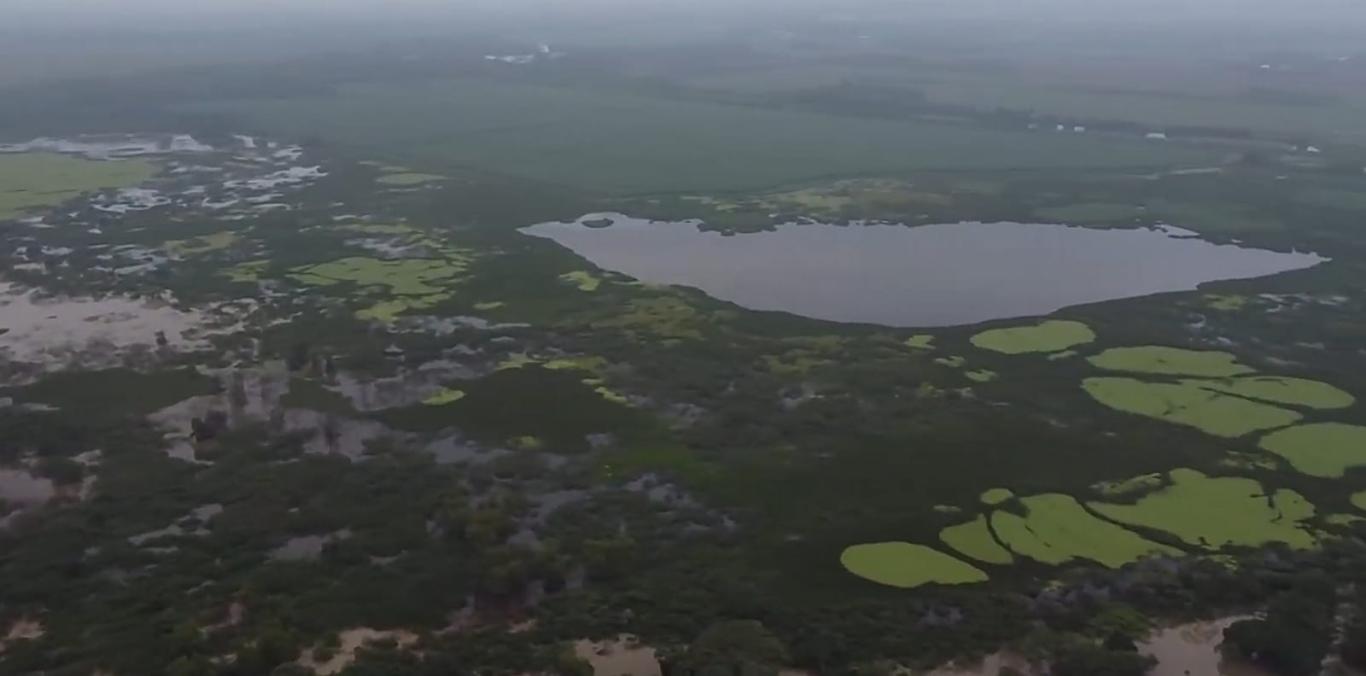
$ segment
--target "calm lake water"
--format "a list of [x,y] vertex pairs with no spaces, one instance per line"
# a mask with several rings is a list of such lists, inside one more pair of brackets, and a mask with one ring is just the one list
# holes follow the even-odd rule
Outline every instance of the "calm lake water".
[[[614,214],[591,214],[573,223],[544,223],[522,229],[524,234],[551,239],[600,266],[651,283],[689,286],[750,309],[780,311],[825,320],[903,327],[953,326],[1006,318],[1045,315],[1073,305],[1192,289],[1207,281],[1257,277],[1311,267],[1327,260],[1312,253],[1281,253],[1206,242],[1178,228],[1105,230],[1045,224],[975,222],[908,227],[897,225],[783,225],[775,231],[728,236],[699,230],[695,221],[655,222]],[[608,228],[583,225],[604,218],[614,221]]]

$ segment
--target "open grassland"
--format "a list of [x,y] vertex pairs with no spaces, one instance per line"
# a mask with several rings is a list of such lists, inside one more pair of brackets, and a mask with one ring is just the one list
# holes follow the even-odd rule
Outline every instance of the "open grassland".
[[1298,422],[1302,417],[1299,413],[1238,397],[1225,395],[1206,389],[1197,381],[1177,384],[1165,383],[1152,383],[1130,378],[1096,377],[1083,381],[1084,390],[1099,402],[1116,410],[1198,428],[1206,433],[1223,437],[1238,437],[1255,431],[1279,428]]
[[951,585],[984,582],[988,579],[985,573],[966,563],[928,547],[904,542],[885,542],[857,545],[847,548],[841,556],[841,563],[853,574],[884,585],[903,588],[912,588],[930,584],[940,584]]
[[1006,354],[1016,354],[1056,352],[1095,341],[1096,335],[1086,324],[1074,321],[1048,320],[1034,326],[1024,326],[991,330],[980,333],[972,337],[971,341],[976,347]]
[[1286,134],[1314,133],[1330,137],[1358,140],[1366,136],[1366,109],[1355,102],[1326,102],[1317,105],[1253,101],[1237,96],[1178,96],[1139,92],[1128,93],[1097,89],[1090,91],[1068,86],[1047,86],[992,77],[928,83],[920,87],[933,102],[962,105],[982,109],[1008,108],[1084,118],[1137,123],[1161,130],[1169,126],[1190,126],[1239,128],[1261,133]]
[[1115,347],[1089,359],[1094,366],[1108,370],[1164,375],[1184,375],[1217,378],[1237,376],[1252,373],[1252,368],[1236,363],[1236,357],[1228,353],[1211,351],[1196,351],[1160,346]]
[[1350,407],[1355,401],[1353,395],[1326,383],[1299,378],[1268,376],[1255,376],[1223,380],[1183,381],[1206,389],[1230,394],[1249,399],[1320,409],[1338,409]]
[[1012,554],[997,542],[991,531],[990,526],[985,515],[979,515],[976,520],[941,530],[940,538],[944,544],[967,557],[989,564],[1006,565],[1014,562]]
[[1314,506],[1293,491],[1280,491],[1268,496],[1259,483],[1250,479],[1209,477],[1195,470],[1179,469],[1170,473],[1170,485],[1145,496],[1134,504],[1090,503],[1090,508],[1108,518],[1125,524],[1169,532],[1188,544],[1214,550],[1227,546],[1256,546],[1277,542],[1300,548],[1313,547],[1316,538],[1301,525],[1315,514]]
[[832,176],[898,173],[927,169],[1016,169],[1165,166],[1210,160],[1205,152],[1134,141],[993,130],[918,122],[847,118],[682,100],[668,100],[609,92],[464,80],[442,80],[398,85],[345,86],[333,96],[218,103],[195,106],[197,110],[245,115],[254,125],[293,137],[313,136],[425,172],[468,167],[613,193],[747,190]]
[[92,190],[131,186],[142,182],[157,174],[156,166],[143,160],[97,161],[45,153],[25,153],[21,154],[0,154],[0,220],[18,217],[30,209],[53,206]]
[[1027,515],[1021,516],[1005,511],[996,511],[991,518],[992,528],[1005,544],[1016,553],[1046,564],[1060,564],[1075,559],[1088,559],[1114,569],[1153,554],[1178,554],[1177,550],[1151,542],[1132,532],[1093,516],[1072,497],[1059,494],[1046,494],[1021,499]]
[[1321,423],[1296,426],[1269,434],[1260,441],[1261,447],[1286,459],[1296,470],[1312,476],[1328,478],[1342,478],[1349,469],[1366,466],[1366,427],[1337,423]]

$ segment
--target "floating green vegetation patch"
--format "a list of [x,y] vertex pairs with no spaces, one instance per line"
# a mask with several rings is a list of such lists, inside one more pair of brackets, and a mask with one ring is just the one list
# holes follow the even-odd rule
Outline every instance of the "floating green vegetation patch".
[[1203,381],[1185,382],[1179,384],[1147,382],[1130,378],[1094,377],[1083,380],[1083,389],[1105,406],[1124,412],[1197,428],[1211,435],[1233,438],[1257,431],[1284,427],[1297,422],[1303,417],[1297,412],[1217,392],[1203,387]]
[[1070,224],[1106,224],[1118,222],[1131,221],[1144,215],[1143,207],[1128,204],[1097,202],[1085,202],[1062,206],[1039,208],[1034,211],[1036,217],[1045,221]]
[[1331,526],[1346,527],[1352,527],[1356,524],[1366,522],[1366,518],[1353,514],[1332,514],[1324,517],[1324,523]]
[[351,282],[361,286],[374,286],[387,287],[392,294],[421,296],[441,293],[443,289],[438,284],[449,282],[465,271],[465,265],[442,259],[409,259],[387,260],[365,257],[349,257],[325,263],[297,268],[290,276],[300,282],[311,285],[324,286],[347,282]]
[[424,296],[400,298],[381,301],[371,306],[356,311],[355,316],[359,319],[369,321],[377,321],[385,323],[393,323],[400,315],[413,310],[422,310],[431,308],[451,298],[451,294],[444,293]]
[[991,517],[992,528],[1003,543],[1015,553],[1048,564],[1060,564],[1075,559],[1088,559],[1111,568],[1117,568],[1147,556],[1159,554],[1180,555],[1178,550],[1150,541],[1126,529],[1098,518],[1090,513],[1072,497],[1060,494],[1045,494],[1021,499],[1027,511],[1024,517],[998,509]]
[[1366,491],[1358,492],[1353,494],[1350,499],[1352,505],[1361,510],[1366,512]]
[[127,187],[139,184],[157,175],[157,167],[149,162],[141,160],[96,161],[49,153],[26,153],[22,154],[0,154],[0,220],[16,218],[33,209],[55,206],[85,193],[100,189]]
[[1342,478],[1349,469],[1366,466],[1366,427],[1337,423],[1318,423],[1292,427],[1266,435],[1260,442],[1261,448],[1280,456],[1290,463],[1297,471],[1312,476],[1327,478]]
[[929,584],[955,585],[985,582],[989,579],[985,573],[973,566],[929,547],[903,542],[885,542],[851,546],[844,550],[840,558],[842,565],[853,574],[877,583],[898,588],[914,588]]
[[979,515],[976,520],[944,529],[940,534],[940,539],[944,544],[963,555],[981,562],[998,565],[1009,565],[1015,560],[1012,554],[998,543],[991,532],[986,515]]
[[1329,384],[1305,379],[1275,376],[1252,376],[1225,380],[1183,381],[1206,389],[1234,395],[1245,398],[1317,409],[1338,409],[1350,407],[1355,401],[1352,395]]
[[508,445],[515,449],[525,451],[542,451],[546,446],[545,441],[539,437],[532,435],[522,435],[511,438],[507,441]]
[[228,248],[240,239],[239,233],[231,231],[223,231],[183,240],[173,240],[165,242],[162,247],[169,254],[176,257],[194,256]]
[[832,364],[831,360],[821,357],[820,353],[807,350],[790,350],[779,355],[764,355],[763,360],[768,370],[772,373],[780,375],[804,375],[816,368]]
[[412,226],[404,224],[384,224],[362,223],[351,223],[338,226],[340,229],[364,234],[383,235],[397,235],[414,234],[420,232]]
[[1048,320],[1033,326],[1024,326],[989,330],[979,333],[971,338],[972,344],[980,348],[1006,354],[1044,353],[1061,351],[1076,346],[1093,342],[1097,336],[1086,324],[1074,321],[1058,320]]
[[969,379],[978,383],[987,383],[995,380],[1000,376],[997,372],[989,370],[984,369],[980,370],[970,371],[963,374]]
[[423,400],[422,403],[429,406],[442,406],[460,401],[467,395],[462,390],[447,388],[442,389]]
[[573,271],[559,276],[561,280],[574,286],[581,291],[588,292],[592,292],[597,291],[603,281],[600,278],[587,271]]
[[1243,295],[1229,294],[1206,294],[1204,297],[1205,305],[1211,309],[1229,312],[1241,310],[1247,306],[1250,301],[1249,297]]
[[268,268],[270,264],[269,260],[262,259],[240,263],[222,270],[220,274],[237,283],[254,283],[260,281],[262,275]]
[[[534,365],[539,365],[542,361],[523,352],[510,355],[498,363],[494,369],[498,371],[512,369],[518,369]],[[566,370],[562,367],[554,370]]]
[[935,363],[951,368],[960,368],[966,364],[966,359],[961,356],[953,355],[934,359]]
[[927,334],[918,334],[905,339],[904,344],[909,348],[917,350],[934,350],[934,344],[935,336]]
[[1216,351],[1199,351],[1160,346],[1111,348],[1089,359],[1094,366],[1109,370],[1166,375],[1180,375],[1216,378],[1225,378],[1253,373],[1251,368],[1237,363],[1235,355]]
[[999,505],[1014,498],[1015,494],[1011,490],[1004,488],[993,488],[982,493],[979,500],[984,504],[991,506]]
[[631,332],[651,334],[659,337],[675,339],[698,339],[702,337],[701,329],[704,319],[701,313],[685,301],[673,296],[658,296],[660,297],[631,300],[623,312],[615,316],[593,322],[592,328],[616,328]]
[[1257,481],[1244,478],[1212,478],[1192,469],[1178,469],[1169,473],[1170,483],[1167,487],[1148,494],[1132,504],[1088,503],[1097,513],[1120,523],[1168,532],[1189,544],[1215,550],[1228,546],[1258,546],[1278,542],[1300,549],[1313,548],[1316,539],[1302,524],[1313,517],[1314,507],[1297,493],[1285,489],[1269,496]]
[[445,180],[446,177],[440,175],[414,172],[401,172],[397,173],[390,173],[383,175],[376,179],[378,183],[389,186],[404,187],[415,186]]
[[545,361],[542,367],[551,370],[576,370],[594,373],[600,372],[607,367],[608,363],[602,356],[584,356],[559,358]]
[[443,404],[422,404],[381,412],[380,419],[396,428],[420,432],[433,432],[454,427],[477,441],[499,444],[521,437],[534,437],[543,441],[547,448],[559,452],[579,452],[589,450],[588,435],[609,432],[626,436],[649,427],[650,418],[637,410],[606,399],[583,382],[579,373],[526,366],[496,371],[481,379],[463,382],[459,385],[465,396]]
[[599,381],[592,379],[584,381],[584,383],[594,388],[594,392],[609,402],[625,406],[631,406],[631,401],[627,396],[616,391],[604,385],[598,384]]

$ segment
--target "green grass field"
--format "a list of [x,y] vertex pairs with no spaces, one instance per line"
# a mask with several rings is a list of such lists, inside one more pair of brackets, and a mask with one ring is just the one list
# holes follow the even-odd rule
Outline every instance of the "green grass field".
[[1274,429],[1298,422],[1303,416],[1293,411],[1205,389],[1200,380],[1177,384],[1144,382],[1136,378],[1087,378],[1083,383],[1084,390],[1102,404],[1120,411],[1145,416],[1172,423],[1195,427],[1209,434],[1229,438],[1242,436],[1256,431]]
[[1296,426],[1269,434],[1260,441],[1261,447],[1286,459],[1296,470],[1312,476],[1327,478],[1342,478],[1349,469],[1366,466],[1366,427],[1337,423],[1321,423]]
[[966,563],[928,547],[904,542],[884,542],[851,546],[843,552],[840,561],[851,573],[877,583],[900,588],[912,588],[930,584],[952,585],[985,582],[988,578],[985,573]]
[[1006,354],[1016,354],[1057,352],[1080,345],[1093,342],[1097,335],[1084,323],[1073,321],[1048,320],[1033,326],[1025,326],[988,330],[972,337],[971,341],[976,347]]
[[110,161],[94,161],[47,153],[25,153],[21,154],[0,154],[0,220],[19,217],[31,209],[54,206],[83,193],[103,188],[115,188],[135,185],[155,175],[157,171],[156,165],[140,160]]
[[1302,522],[1314,516],[1314,506],[1292,491],[1280,491],[1268,496],[1260,484],[1252,479],[1211,477],[1190,469],[1178,469],[1170,473],[1171,485],[1147,495],[1132,505],[1091,503],[1089,507],[1106,517],[1122,523],[1170,532],[1189,544],[1209,549],[1218,549],[1228,545],[1255,546],[1280,541],[1297,549],[1314,546],[1315,537],[1302,527]]
[[997,535],[1015,553],[1049,564],[1060,564],[1077,558],[1090,560],[1115,569],[1146,556],[1157,554],[1178,554],[1177,550],[1151,542],[1132,532],[1091,515],[1072,497],[1060,494],[1045,494],[1022,499],[1027,511],[1026,517],[999,510],[992,515],[991,524]]
[[239,113],[260,129],[301,138],[313,136],[373,157],[431,172],[473,168],[612,193],[742,191],[831,176],[891,174],[930,169],[962,170],[1164,166],[1212,160],[1208,153],[1137,141],[989,130],[939,124],[847,118],[567,88],[461,80],[440,80],[399,85],[349,86],[330,96],[195,105],[195,111]]

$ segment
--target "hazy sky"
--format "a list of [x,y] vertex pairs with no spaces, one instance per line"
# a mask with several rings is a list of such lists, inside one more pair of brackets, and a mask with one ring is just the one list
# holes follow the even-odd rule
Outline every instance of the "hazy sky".
[[1011,30],[1012,25],[1031,26],[1033,31],[1096,26],[1124,29],[1163,27],[1233,31],[1254,28],[1261,34],[1295,35],[1284,47],[1312,46],[1316,32],[1341,36],[1357,29],[1366,34],[1366,0],[191,0],[0,0],[0,32],[21,35],[43,29],[140,29],[159,32],[269,31],[285,27],[298,32],[323,32],[349,25],[348,32],[398,35],[466,31],[495,35],[505,28],[567,27],[588,22],[625,32],[649,21],[682,29],[689,24],[726,24],[738,18],[751,24],[833,16],[876,24],[885,19],[914,30],[950,20],[961,26],[981,22],[985,38]]
[[839,11],[866,5],[893,7],[910,12],[1017,15],[1054,14],[1058,16],[1083,15],[1100,19],[1108,17],[1166,15],[1175,20],[1190,17],[1220,17],[1232,20],[1253,18],[1327,21],[1366,17],[1366,3],[1361,0],[193,0],[5,0],[0,5],[0,16],[11,14],[70,14],[75,13],[132,15],[153,12],[164,14],[232,14],[295,11],[354,14],[363,13],[377,14],[422,11],[456,11],[476,8],[505,10],[530,8],[591,11],[605,8],[635,10],[654,8],[759,8],[790,11],[799,6]]

